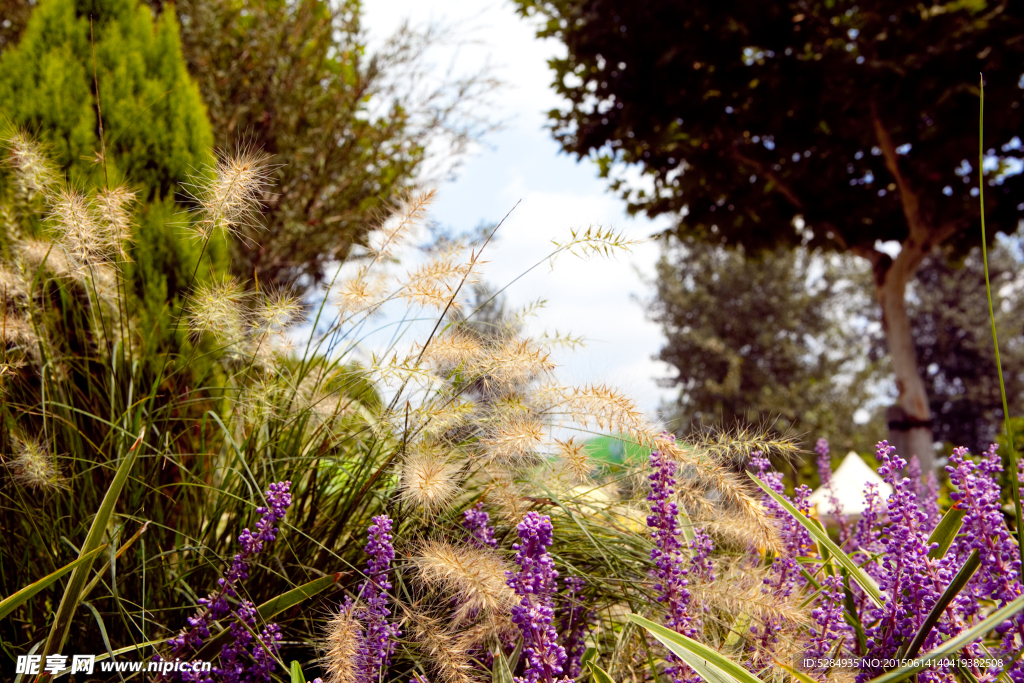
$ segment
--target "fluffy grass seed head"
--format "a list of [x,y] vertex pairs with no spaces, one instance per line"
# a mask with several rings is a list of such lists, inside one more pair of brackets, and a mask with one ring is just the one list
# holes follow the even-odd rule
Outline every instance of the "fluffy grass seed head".
[[336,612],[327,625],[326,634],[327,649],[321,661],[326,673],[325,683],[356,683],[357,665],[357,660],[361,639],[361,626],[348,609],[343,608]]
[[1,143],[8,151],[6,162],[14,171],[15,182],[18,192],[30,201],[36,194],[45,194],[56,182],[58,174],[40,144],[19,130]]
[[65,487],[65,482],[51,453],[36,439],[18,437],[11,434],[11,441],[15,452],[8,462],[8,466],[13,472],[16,481],[27,488],[37,491],[52,490]]
[[200,216],[193,226],[197,237],[205,241],[217,228],[240,237],[246,229],[257,229],[261,215],[263,188],[270,184],[273,167],[269,162],[270,155],[251,148],[244,148],[234,155],[218,153],[218,159],[212,170],[213,179],[209,183],[197,182],[192,184],[193,194],[200,206]]
[[49,218],[55,223],[59,245],[78,266],[100,262],[106,257],[108,245],[104,229],[99,220],[93,199],[66,185],[56,192],[51,201]]
[[400,482],[401,498],[428,514],[444,509],[454,498],[460,489],[456,478],[460,468],[458,464],[450,461],[448,454],[441,448],[436,446],[414,448],[406,457],[403,463]]
[[281,334],[291,325],[302,321],[303,308],[298,298],[291,296],[279,289],[273,289],[260,295],[256,304],[252,311],[251,317],[258,333],[263,334]]
[[545,351],[528,340],[510,339],[491,350],[479,363],[478,372],[488,384],[497,384],[495,388],[506,391],[520,389],[534,380],[553,371],[557,366]]
[[207,331],[212,332],[219,340],[237,343],[244,337],[248,314],[244,303],[248,295],[240,283],[233,278],[220,282],[201,285],[190,299],[189,312],[189,328],[193,340],[198,340]]
[[558,439],[554,440],[556,447],[556,455],[564,473],[575,483],[586,483],[590,478],[592,467],[586,444],[576,442],[574,436],[564,441]]
[[424,542],[419,548],[416,556],[412,559],[422,583],[450,594],[459,604],[456,614],[456,623],[462,623],[485,615],[507,614],[518,601],[516,594],[506,583],[507,566],[493,550],[435,540]]
[[402,245],[424,218],[428,209],[437,191],[431,190],[412,194],[389,216],[381,222],[380,226],[369,235],[367,241],[367,247],[372,257],[374,262],[389,260],[393,255],[396,249]]
[[130,208],[135,200],[136,194],[126,187],[122,186],[112,189],[103,189],[96,195],[94,202],[101,226],[106,248],[111,255],[115,255],[123,261],[128,261],[129,257],[126,250],[126,245],[131,239],[132,234],[131,215]]
[[508,419],[501,421],[489,430],[489,434],[481,439],[481,443],[484,447],[487,455],[491,460],[508,461],[521,460],[534,455],[545,439],[545,431],[542,422],[535,418],[528,416],[513,415]]
[[445,683],[475,683],[481,679],[472,663],[472,650],[475,644],[471,639],[467,638],[465,632],[457,632],[445,626],[442,620],[416,614],[412,618],[416,639],[419,643],[431,666],[435,679]]

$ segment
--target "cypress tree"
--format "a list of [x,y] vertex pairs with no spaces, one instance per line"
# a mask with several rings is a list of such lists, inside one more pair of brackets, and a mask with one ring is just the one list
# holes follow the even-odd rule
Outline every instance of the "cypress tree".
[[[185,232],[185,184],[211,161],[212,134],[198,88],[187,73],[173,10],[167,9],[156,19],[149,7],[134,0],[43,0],[32,14],[19,46],[0,54],[0,127],[20,128],[44,143],[50,155],[74,186],[84,190],[127,183],[137,192],[138,204],[130,263],[124,266],[125,278],[139,304],[135,311],[143,330],[167,330],[203,247]],[[207,248],[197,276],[201,281],[226,270],[226,245],[217,238]],[[151,353],[174,337],[169,332],[147,335],[144,342]]]

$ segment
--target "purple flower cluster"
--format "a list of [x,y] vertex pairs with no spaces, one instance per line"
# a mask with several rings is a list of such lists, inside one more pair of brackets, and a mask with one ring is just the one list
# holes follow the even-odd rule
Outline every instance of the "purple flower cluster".
[[818,455],[817,463],[820,483],[825,488],[828,501],[835,519],[839,528],[839,535],[840,543],[844,543],[849,537],[849,531],[846,516],[843,512],[842,507],[836,497],[833,485],[830,452],[828,441],[821,437],[816,443],[815,451]]
[[581,660],[586,648],[585,640],[593,614],[587,607],[585,602],[581,597],[581,593],[586,583],[580,576],[569,576],[564,580],[565,592],[565,605],[560,622],[560,634],[566,654],[565,674],[571,679],[577,679],[581,673]]
[[[933,560],[926,555],[935,545],[928,542],[930,528],[926,514],[921,510],[910,479],[901,477],[899,472],[907,464],[885,440],[877,444],[877,458],[881,464],[877,472],[894,488],[887,501],[889,524],[884,530],[881,541],[884,551],[878,576],[879,587],[883,594],[882,607],[868,607],[865,622],[873,624],[864,630],[867,637],[867,656],[872,657],[889,657],[913,637],[955,573],[948,560]],[[930,637],[935,638],[941,632],[949,632],[948,624],[940,623]],[[863,670],[859,679],[866,680],[882,670]]]
[[[373,523],[368,530],[368,542],[365,549],[370,558],[366,568],[366,578],[361,586],[359,594],[359,613],[365,626],[356,660],[359,681],[375,681],[380,678],[380,674],[388,665],[394,649],[394,640],[401,634],[397,626],[389,622],[390,611],[388,593],[392,587],[388,577],[391,563],[395,557],[392,534],[393,522],[386,514],[371,518]],[[342,609],[352,611],[357,606],[348,599]]]
[[[949,497],[966,512],[954,550],[960,563],[974,550],[978,550],[981,566],[956,603],[963,611],[966,620],[978,616],[979,600],[990,600],[1001,606],[1021,595],[1022,587],[1019,580],[1020,560],[1000,507],[1000,490],[998,479],[1003,467],[993,444],[978,463],[969,460],[967,448],[955,448],[947,469],[951,484],[957,488]],[[1003,650],[1013,652],[1015,635],[1024,640],[1024,615],[1018,613],[1014,618],[997,627],[996,632],[1004,637]],[[1010,673],[1015,678],[1024,678],[1024,668],[1018,663]]]
[[493,535],[493,529],[489,523],[489,517],[488,512],[484,511],[482,502],[477,505],[464,511],[464,519],[462,524],[463,528],[469,532],[469,537],[470,543],[478,547],[486,547],[497,548],[498,544]]
[[[658,593],[658,600],[667,610],[663,620],[668,627],[689,637],[697,635],[690,612],[689,569],[684,558],[684,549],[678,519],[678,507],[674,501],[676,464],[671,458],[657,451],[652,451],[649,462],[652,472],[649,478],[651,489],[647,499],[651,505],[651,511],[647,519],[655,545],[651,552],[651,559],[655,567],[653,573],[656,581],[654,588]],[[688,668],[670,653],[667,658],[670,663],[665,672],[675,683],[683,683],[689,680],[686,675]]]
[[514,545],[519,570],[506,572],[507,583],[521,599],[520,604],[512,607],[512,620],[523,634],[523,652],[526,662],[523,676],[515,678],[516,683],[552,683],[570,680],[561,676],[567,657],[566,651],[558,642],[558,637],[553,625],[554,615],[553,601],[557,586],[558,573],[554,567],[554,562],[547,550],[554,538],[550,518],[531,511],[527,513],[517,527],[520,542]]
[[[230,627],[231,641],[222,648],[220,663],[215,672],[224,683],[269,681],[273,662],[270,652],[276,651],[276,644],[281,638],[279,628],[273,624],[267,624],[254,644],[250,629],[256,629],[257,612],[251,602],[238,596],[237,589],[240,583],[248,578],[251,559],[277,538],[277,524],[282,520],[292,501],[289,480],[271,484],[266,496],[269,507],[257,507],[260,517],[254,534],[246,527],[238,537],[239,549],[223,577],[218,580],[218,590],[206,598],[199,600],[200,608],[194,616],[188,618],[189,627],[168,641],[175,656],[183,659],[194,654],[210,636],[211,623],[232,614],[235,618]],[[212,680],[209,674],[187,672],[177,674],[184,681],[206,682]],[[239,599],[239,606],[233,611],[229,598]]]
[[845,593],[842,576],[827,576],[822,582],[817,607],[810,613],[814,624],[810,631],[811,638],[805,650],[805,657],[813,660],[829,657],[835,642],[839,636],[847,634],[849,630],[844,621],[843,612]]

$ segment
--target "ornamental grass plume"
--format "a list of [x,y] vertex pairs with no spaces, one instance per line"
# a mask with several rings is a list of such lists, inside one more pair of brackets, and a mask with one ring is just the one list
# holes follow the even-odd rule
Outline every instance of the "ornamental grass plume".
[[507,567],[500,556],[488,547],[477,547],[435,540],[424,542],[412,560],[421,581],[429,586],[436,587],[447,593],[458,606],[454,613],[454,621],[459,624],[485,616],[508,614],[517,601],[515,592],[506,584]]
[[58,489],[66,487],[66,480],[61,474],[55,458],[51,452],[38,440],[28,437],[22,437],[11,434],[10,440],[14,450],[13,456],[8,456],[6,465],[13,473],[16,481],[23,486],[34,491],[39,492]]

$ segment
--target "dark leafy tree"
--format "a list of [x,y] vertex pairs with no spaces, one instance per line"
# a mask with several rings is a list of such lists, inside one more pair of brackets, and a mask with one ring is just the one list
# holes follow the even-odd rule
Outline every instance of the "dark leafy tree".
[[[1024,208],[1020,170],[1024,47],[1024,4],[1006,0],[919,3],[915,0],[792,0],[777,3],[652,0],[517,0],[522,14],[543,18],[538,34],[564,42],[567,56],[553,60],[555,90],[568,100],[568,108],[551,112],[554,134],[568,153],[595,159],[635,212],[678,214],[677,233],[757,251],[800,244],[852,253],[870,261],[901,406],[910,420],[910,451],[931,459],[931,404],[919,371],[904,297],[907,285],[932,247],[944,243],[960,254],[978,241],[977,158],[978,74],[986,75],[986,213],[995,229],[1012,233]],[[623,165],[638,165],[647,183],[636,184],[615,176]],[[898,240],[903,248],[895,260],[876,248],[877,241]]]
[[808,451],[819,437],[828,437],[835,450],[871,449],[872,431],[854,423],[854,412],[869,405],[875,389],[875,364],[870,362],[865,305],[869,303],[841,257],[826,258],[805,248],[792,249],[778,248],[748,259],[741,249],[729,249],[690,238],[681,243],[670,237],[657,268],[656,297],[650,305],[651,317],[661,325],[667,340],[658,357],[677,372],[662,383],[680,388],[676,404],[665,406],[665,416],[676,431],[684,434],[710,426],[769,425],[780,431],[803,435]]

